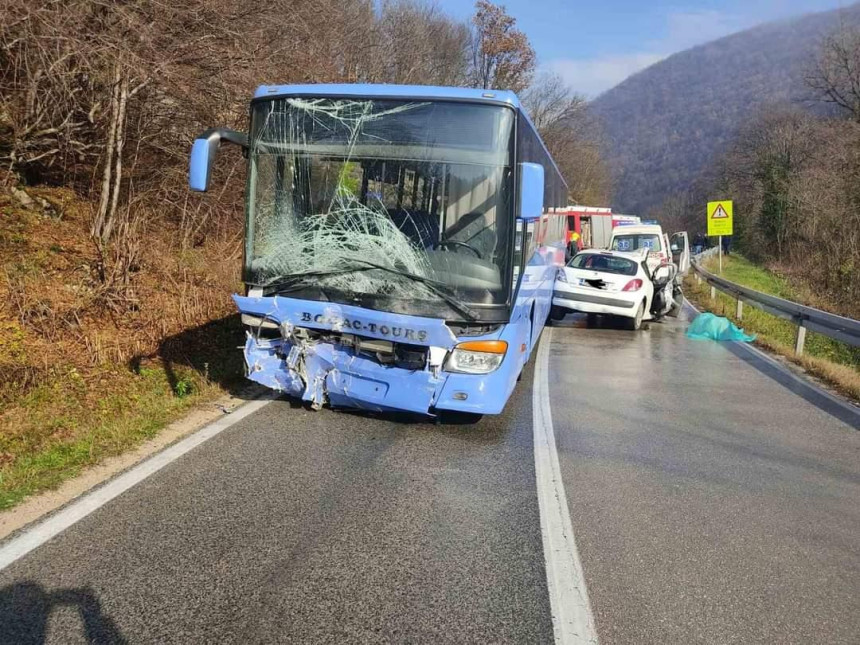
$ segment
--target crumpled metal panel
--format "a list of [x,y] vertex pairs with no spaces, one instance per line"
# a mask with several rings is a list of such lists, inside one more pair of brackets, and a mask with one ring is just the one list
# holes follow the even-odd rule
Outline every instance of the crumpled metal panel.
[[286,369],[285,362],[279,354],[286,344],[280,341],[270,342],[257,340],[249,333],[245,344],[244,352],[247,374],[249,379],[271,389],[297,396],[301,395],[305,388],[304,384],[298,373]]
[[[382,365],[353,351],[329,343],[281,339],[259,339],[249,332],[245,347],[245,358],[248,369],[248,378],[265,386],[300,398],[318,409],[326,403],[336,407],[350,407],[376,411],[398,410],[427,414],[435,403],[448,375],[443,373],[437,375],[427,370],[412,370]],[[447,348],[452,347],[456,339],[444,321],[372,311],[344,305],[275,297],[244,297],[236,295],[234,299],[241,312],[266,317],[281,324],[282,329],[288,331],[297,326],[359,334],[363,336]]]
[[330,403],[334,406],[346,406],[378,411],[401,410],[426,414],[435,401],[438,389],[444,384],[445,376],[435,377],[428,371],[413,371],[391,366],[383,366],[370,359],[355,355],[348,351],[341,351],[331,345],[317,345],[317,352],[313,360],[326,368],[325,390]]

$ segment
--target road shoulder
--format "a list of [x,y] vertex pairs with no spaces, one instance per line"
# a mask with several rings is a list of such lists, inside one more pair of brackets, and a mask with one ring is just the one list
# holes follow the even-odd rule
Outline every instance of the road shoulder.
[[209,424],[233,412],[244,404],[258,397],[261,393],[255,389],[249,389],[240,395],[228,395],[198,405],[181,418],[168,425],[156,436],[126,453],[105,459],[102,463],[84,470],[81,474],[63,482],[58,488],[34,495],[10,509],[0,512],[0,542],[58,510],[99,486]]

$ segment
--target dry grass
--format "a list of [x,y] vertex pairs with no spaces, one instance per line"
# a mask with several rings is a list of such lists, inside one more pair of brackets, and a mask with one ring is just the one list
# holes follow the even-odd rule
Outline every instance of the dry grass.
[[778,355],[803,368],[807,373],[818,378],[856,403],[860,404],[860,371],[852,367],[833,362],[826,359],[806,354],[799,357],[795,355],[793,346],[786,345],[772,340],[765,336],[758,336],[756,344]]
[[108,456],[120,453],[152,435],[192,405],[241,385],[241,356],[236,347],[242,335],[229,295],[239,287],[239,237],[234,235],[208,240],[196,249],[180,250],[178,232],[161,223],[141,232],[139,257],[120,285],[107,283],[101,277],[113,270],[112,263],[124,260],[111,249],[101,253],[88,237],[89,205],[63,189],[31,190],[50,201],[61,214],[59,219],[24,210],[9,198],[0,195],[0,455],[0,508],[7,508],[32,493],[54,485]]

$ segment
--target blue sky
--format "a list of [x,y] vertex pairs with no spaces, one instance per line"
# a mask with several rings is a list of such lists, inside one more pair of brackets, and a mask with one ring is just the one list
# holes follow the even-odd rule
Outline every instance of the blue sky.
[[[538,55],[541,68],[558,72],[575,90],[592,97],[618,83],[631,74],[678,51],[769,21],[851,5],[849,0],[634,0],[497,0],[497,4],[503,4],[529,38]],[[474,2],[467,0],[437,0],[440,6],[456,17],[466,20],[473,12]]]

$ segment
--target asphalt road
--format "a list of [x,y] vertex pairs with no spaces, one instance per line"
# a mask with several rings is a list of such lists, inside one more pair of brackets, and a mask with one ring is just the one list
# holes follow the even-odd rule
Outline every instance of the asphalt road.
[[559,461],[601,643],[860,643],[860,432],[791,392],[724,345],[686,339],[681,323],[656,324],[635,338],[611,329],[578,329],[555,330],[550,362],[552,408]]
[[[532,385],[529,371],[502,416],[486,418],[476,425],[448,426],[327,411],[313,412],[276,400],[179,459],[0,572],[0,643],[129,642],[267,642],[312,643],[379,642],[548,643],[553,637],[536,488],[532,430]],[[601,643],[858,643],[860,629],[860,432],[765,374],[726,346],[686,340],[681,323],[666,323],[639,334],[611,329],[586,329],[579,319],[553,330],[549,370],[551,403],[560,467]]]

